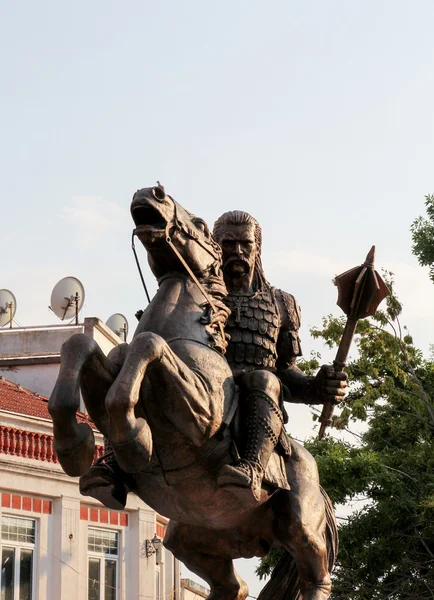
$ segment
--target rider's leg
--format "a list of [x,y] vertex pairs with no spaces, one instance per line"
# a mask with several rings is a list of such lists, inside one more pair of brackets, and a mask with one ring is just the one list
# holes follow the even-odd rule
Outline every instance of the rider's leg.
[[[165,546],[192,571],[202,578],[210,585],[211,592],[207,600],[246,600],[248,593],[247,584],[239,577],[235,570],[230,556],[234,549],[238,547],[239,541],[233,532],[217,531],[177,523],[171,520],[168,527],[164,542]],[[221,556],[226,553],[226,557]]]
[[48,404],[49,411],[53,420],[54,446],[60,462],[66,473],[72,476],[77,476],[85,472],[92,462],[94,454],[94,435],[88,424],[77,422],[76,413],[79,409],[80,401],[80,385],[83,374],[88,373],[93,382],[88,391],[97,396],[92,403],[89,412],[92,419],[103,433],[108,432],[108,419],[104,406],[104,397],[115,377],[118,370],[105,356],[94,340],[83,334],[78,334],[73,336],[63,344],[61,352],[61,365],[58,378]]
[[278,379],[273,373],[263,370],[257,370],[245,374],[241,381],[241,429],[245,431],[244,442],[240,448],[241,460],[237,465],[225,465],[220,471],[217,484],[230,488],[233,493],[239,496],[244,500],[260,501],[261,483],[271,455],[278,441],[283,425],[283,417],[279,407],[280,383]]
[[[136,336],[130,345],[129,352],[118,376],[107,395],[105,403],[110,419],[110,439],[121,468],[128,472],[136,472],[142,469],[149,461],[152,451],[152,439],[148,423],[149,413],[156,410],[175,425],[180,434],[186,437],[193,445],[200,446],[219,429],[223,418],[224,407],[233,397],[233,383],[230,370],[224,358],[210,350],[196,344],[179,341],[180,347],[173,343],[174,351],[160,335],[149,332],[145,332]],[[146,419],[136,416],[136,406],[139,400],[145,374],[151,388],[150,398],[145,398]],[[178,353],[192,362],[193,370],[179,358]],[[210,369],[210,352],[212,352],[212,369]],[[140,404],[139,409],[144,416],[143,408]]]
[[326,537],[326,517],[324,500],[320,491],[318,473],[315,461],[308,451],[299,444],[291,440],[292,451],[291,458],[288,462],[287,472],[288,480],[291,486],[291,491],[282,490],[274,497],[273,508],[276,518],[274,529],[276,537],[283,546],[294,558],[297,564],[298,571],[303,600],[327,600],[331,591],[331,585]]

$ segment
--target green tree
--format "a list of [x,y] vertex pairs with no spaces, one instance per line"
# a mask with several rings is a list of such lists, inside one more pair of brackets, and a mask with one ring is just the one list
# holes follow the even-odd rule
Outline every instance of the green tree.
[[434,195],[426,195],[425,200],[427,218],[420,216],[414,220],[410,228],[413,242],[412,251],[417,257],[421,266],[430,266],[430,278],[434,283]]
[[[371,599],[412,600],[434,597],[434,370],[434,361],[425,359],[399,322],[401,307],[393,293],[387,300],[387,307],[373,318],[359,322],[356,335],[357,357],[348,364],[350,388],[339,415],[334,418],[334,428],[351,431],[356,422],[365,422],[364,433],[355,435],[353,444],[338,441],[327,435],[323,440],[314,439],[306,444],[317,460],[323,486],[336,504],[361,499],[363,506],[340,524],[340,551],[334,577],[333,600],[366,600]],[[331,349],[338,344],[344,328],[344,319],[327,316],[320,327],[312,331],[313,336],[322,339]],[[265,558],[257,572],[265,576],[275,562],[276,553]],[[389,287],[393,283],[388,273]]]

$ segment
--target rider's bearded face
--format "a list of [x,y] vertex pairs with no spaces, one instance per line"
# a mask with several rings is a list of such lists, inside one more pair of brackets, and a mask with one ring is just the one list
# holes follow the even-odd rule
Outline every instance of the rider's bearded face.
[[226,224],[221,243],[223,254],[223,268],[226,274],[233,277],[238,278],[249,275],[253,271],[257,252],[257,248],[255,238],[255,225],[249,223],[241,225],[234,225]]

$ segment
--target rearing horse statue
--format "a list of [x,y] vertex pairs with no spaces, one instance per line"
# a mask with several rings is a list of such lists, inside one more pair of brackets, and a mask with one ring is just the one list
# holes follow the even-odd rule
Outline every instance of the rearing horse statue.
[[245,600],[249,590],[234,570],[233,558],[264,556],[272,547],[283,548],[284,554],[260,596],[260,600],[326,600],[331,592],[330,575],[337,550],[337,529],[330,500],[320,487],[315,460],[301,445],[291,440],[292,453],[286,464],[286,476],[291,489],[275,489],[263,485],[259,504],[253,506],[245,504],[228,490],[217,485],[217,474],[222,465],[233,463],[234,416],[238,405],[237,388],[224,354],[226,344],[224,328],[228,312],[223,302],[226,292],[221,269],[221,250],[212,237],[205,223],[188,212],[159,187],[141,189],[134,195],[131,208],[136,234],[147,250],[150,267],[159,282],[158,292],[143,313],[131,343],[118,346],[106,357],[95,341],[83,334],[74,335],[62,347],[60,373],[49,402],[49,410],[52,417],[56,452],[64,471],[71,476],[83,475],[92,464],[95,444],[93,432],[87,424],[76,422],[80,391],[91,419],[109,441],[129,489],[155,510],[170,519],[164,543],[190,569],[209,583],[211,600]]

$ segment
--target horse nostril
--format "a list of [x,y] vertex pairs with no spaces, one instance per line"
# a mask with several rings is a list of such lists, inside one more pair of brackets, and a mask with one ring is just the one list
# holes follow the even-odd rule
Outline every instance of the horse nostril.
[[164,188],[159,186],[156,186],[152,188],[152,193],[155,198],[160,202],[164,200],[166,196]]

